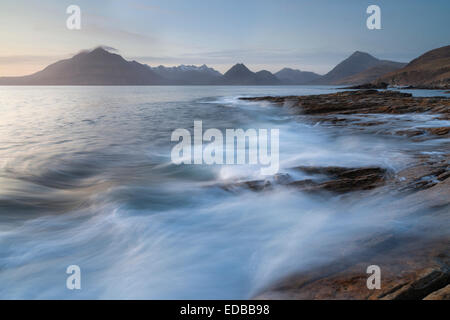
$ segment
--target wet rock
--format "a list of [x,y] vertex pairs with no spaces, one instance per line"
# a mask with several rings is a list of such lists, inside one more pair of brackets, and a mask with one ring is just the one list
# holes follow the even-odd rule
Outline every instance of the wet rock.
[[274,176],[274,182],[278,183],[279,184],[286,184],[292,182],[292,178],[289,174],[283,173],[279,173]]
[[[448,249],[448,243],[444,241],[431,242],[418,245],[414,242],[418,239],[409,238],[410,242],[406,242],[391,235],[369,237],[360,243],[360,249],[349,256],[345,256],[329,264],[307,270],[287,277],[260,292],[253,298],[258,299],[335,299],[404,300],[417,300],[425,298],[434,292],[438,297],[440,290],[448,285],[449,277],[448,269],[449,265],[448,257],[445,253]],[[368,276],[365,269],[372,264],[380,265],[381,271],[381,290],[368,290],[366,283]],[[446,297],[443,291],[441,296]]]
[[281,105],[287,104],[293,109],[301,114],[314,115],[361,114],[373,113],[378,114],[382,113],[391,114],[418,113],[430,112],[443,114],[444,119],[450,119],[450,99],[446,97],[413,97],[411,94],[388,90],[384,91],[371,90],[345,91],[336,93],[319,95],[299,96],[275,97],[268,96],[251,98],[247,97],[240,99],[248,101],[266,101]]
[[397,130],[394,132],[396,135],[400,135],[410,137],[414,137],[426,134],[429,134],[439,136],[446,136],[450,131],[450,127],[436,127],[434,128],[427,128],[413,129]]
[[278,185],[293,187],[304,192],[318,192],[325,191],[335,193],[345,193],[353,191],[369,190],[377,187],[383,184],[388,175],[386,169],[375,167],[351,168],[331,166],[329,167],[311,167],[301,166],[292,169],[301,171],[310,175],[317,175],[316,179],[294,180],[289,174],[283,173],[277,174],[270,180],[257,180],[240,182],[223,185],[222,188],[228,191],[234,191],[238,189],[247,189],[253,191],[263,191],[270,190],[273,186]]
[[444,172],[437,176],[437,180],[442,181],[443,181],[450,177],[450,170],[448,170]]
[[262,191],[270,189],[272,187],[272,183],[270,181],[266,180],[253,180],[251,181],[247,181],[234,183],[226,184],[221,186],[224,190],[232,192],[238,191],[240,189],[247,189],[253,191]]
[[434,128],[424,128],[426,131],[432,134],[441,136],[446,135],[450,132],[450,127],[438,127]]
[[423,130],[415,129],[407,129],[405,130],[398,130],[394,132],[397,135],[405,136],[409,137],[413,137],[423,135],[425,132]]
[[445,160],[435,161],[423,159],[421,163],[404,169],[397,173],[397,190],[402,192],[405,191],[411,192],[412,191],[424,190],[432,187],[446,180],[450,175],[450,164]]
[[[392,199],[387,208],[413,220],[420,219],[424,215],[437,221],[433,226],[417,224],[413,227],[406,227],[404,239],[399,235],[398,230],[389,229],[391,222],[386,220],[386,233],[365,235],[360,239],[353,239],[348,249],[345,243],[338,246],[333,252],[338,252],[332,262],[310,267],[297,273],[282,277],[278,282],[263,290],[254,298],[261,299],[444,299],[449,299],[449,288],[450,270],[448,238],[449,223],[448,216],[450,205],[450,172],[449,155],[439,150],[435,153],[415,153],[410,164],[395,174],[391,171],[377,167],[357,168],[305,166],[294,168],[308,175],[307,179],[294,181],[290,177],[276,183],[307,192],[319,193],[324,191],[339,194],[348,193],[347,198],[351,199],[358,196],[354,191],[376,189],[375,194],[388,192]],[[397,127],[394,123],[389,129],[386,122],[370,121],[371,114],[439,113],[439,120],[450,120],[450,99],[443,97],[414,97],[410,94],[393,91],[378,91],[368,87],[361,87],[361,91],[349,91],[313,96],[265,97],[243,99],[253,101],[267,101],[290,107],[295,113],[307,115],[302,117],[315,123],[325,121],[339,127],[350,126],[354,129],[377,133],[382,132],[412,137],[411,143],[441,137],[449,137],[450,127],[424,128]],[[366,267],[377,263],[382,269],[382,288],[378,290],[369,290],[366,285]]]
[[425,298],[428,295],[444,287],[450,283],[450,273],[447,268],[442,269],[433,269],[428,271],[415,281],[411,283],[406,283],[400,287],[396,288],[387,294],[382,294],[377,298],[388,300],[417,300]]
[[388,88],[388,84],[384,82],[379,82],[381,83],[366,83],[364,84],[347,87],[343,88],[346,89],[386,89]]
[[450,284],[443,288],[432,293],[425,297],[424,300],[450,300]]
[[354,168],[336,167],[305,167],[303,166],[294,168],[309,174],[317,174],[324,175],[331,179],[321,182],[317,182],[312,180],[294,181],[287,185],[296,187],[303,191],[320,191],[322,190],[337,193],[344,193],[353,191],[368,190],[373,189],[383,184],[387,176],[387,172],[385,169],[377,167]]

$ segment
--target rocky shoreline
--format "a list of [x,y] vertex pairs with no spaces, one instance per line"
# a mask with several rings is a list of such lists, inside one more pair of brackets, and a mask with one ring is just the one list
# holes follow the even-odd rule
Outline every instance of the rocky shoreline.
[[[377,83],[365,83],[342,88],[345,89],[355,89],[359,90],[374,89],[389,89],[387,88],[395,89],[400,89],[419,90],[423,89],[424,90],[447,90],[449,89],[449,85],[444,85],[440,86],[434,85],[420,85],[412,86],[412,85],[400,87],[392,86],[385,82],[379,82]],[[447,94],[450,91],[446,91]]]
[[[270,179],[253,181],[243,181],[230,185],[222,186],[226,191],[234,192],[243,188],[256,192],[271,192],[272,188],[279,185],[322,197],[326,201],[326,197],[332,195],[354,198],[364,194],[389,194],[393,200],[386,209],[397,208],[404,216],[421,221],[423,217],[437,221],[432,225],[418,223],[399,233],[387,228],[385,232],[367,235],[355,240],[356,249],[349,253],[342,247],[342,257],[332,263],[293,274],[262,290],[254,296],[259,299],[450,299],[450,236],[449,232],[450,192],[450,145],[448,141],[450,127],[422,127],[400,128],[395,124],[401,120],[389,117],[387,121],[383,116],[413,115],[420,114],[433,115],[438,120],[450,121],[450,99],[443,97],[414,97],[410,94],[392,91],[361,90],[319,95],[303,96],[240,98],[245,101],[266,102],[289,108],[292,113],[304,116],[303,121],[318,122],[366,133],[402,136],[414,143],[437,139],[443,143],[445,152],[412,155],[413,160],[408,166],[396,172],[388,168],[374,167],[355,168],[306,166],[290,168],[309,175],[309,179],[297,180],[287,173],[280,173]],[[380,265],[382,272],[382,288],[378,290],[369,290],[366,285],[366,267],[372,264]]]
[[318,95],[300,96],[275,97],[271,96],[259,97],[242,97],[241,100],[248,101],[264,101],[282,105],[286,105],[293,109],[296,109],[298,113],[310,115],[356,114],[390,114],[423,113],[427,112],[441,114],[443,119],[450,120],[450,99],[443,97],[413,97],[412,94],[394,91],[360,90],[358,91],[346,91],[329,94]]

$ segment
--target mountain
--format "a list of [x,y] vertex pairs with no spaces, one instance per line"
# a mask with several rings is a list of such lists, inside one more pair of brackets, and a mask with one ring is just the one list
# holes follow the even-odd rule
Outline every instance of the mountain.
[[268,71],[264,70],[255,73],[251,71],[242,63],[238,63],[229,69],[223,76],[220,83],[227,85],[278,85],[282,83],[278,78]]
[[406,65],[406,63],[395,62],[391,61],[381,61],[381,63],[375,66],[354,75],[347,77],[336,82],[337,85],[357,85],[362,84],[369,83],[388,73],[395,71],[400,69]]
[[69,59],[59,61],[32,75],[20,77],[6,77],[0,78],[0,84],[7,85],[150,85],[163,83],[163,78],[143,64],[133,61],[127,61],[119,55],[110,52],[100,47],[90,51],[84,51]]
[[191,65],[182,65],[174,67],[165,67],[161,65],[157,67],[150,67],[150,69],[166,80],[169,84],[190,85],[202,85],[213,84],[219,82],[222,75],[221,73],[212,68],[210,68],[205,65],[199,67]]
[[298,85],[305,84],[311,82],[320,78],[321,76],[313,72],[309,72],[288,68],[284,68],[281,70],[274,74],[279,79],[280,79],[283,84],[294,85]]
[[400,86],[411,86],[429,88],[450,88],[450,45],[446,46],[429,51],[413,60],[402,69],[389,73],[379,78],[374,82],[378,83],[385,82],[391,85]]
[[[398,64],[398,68],[402,68],[402,65],[392,61],[380,60],[365,52],[356,51],[350,56],[346,59],[337,65],[329,72],[317,80],[311,83],[318,84],[328,84],[326,85],[335,84],[342,84],[343,80],[345,84],[349,84],[352,82],[348,82],[344,79],[348,79],[367,70],[378,66],[385,65],[395,66],[395,64]],[[360,78],[364,78],[364,75],[361,75]],[[372,72],[373,74],[373,69],[369,74]]]
[[[59,61],[48,66],[44,69],[31,75],[19,77],[0,77],[0,85],[235,85],[330,84],[342,85],[367,83],[380,80],[399,85],[439,85],[443,82],[448,84],[450,63],[449,58],[450,45],[430,52],[413,61],[405,67],[402,63],[378,59],[366,53],[357,51],[339,64],[323,77],[315,73],[285,68],[279,71],[275,75],[266,70],[252,72],[244,64],[239,63],[230,68],[224,75],[217,71],[204,65],[200,66],[182,65],[175,67],[153,67],[133,61],[127,61],[121,56],[99,47],[93,50],[81,52],[69,59]],[[391,78],[383,80],[384,74],[388,74]],[[402,67],[398,74],[394,72]]]
[[278,85],[282,84],[278,78],[268,71],[264,70],[257,72],[252,72],[242,64],[236,64],[224,75],[212,68],[205,66],[182,65],[175,67],[167,67],[161,66],[153,67],[133,61],[128,61],[118,54],[112,53],[102,47],[84,51],[69,59],[61,60],[48,66],[44,69],[31,75],[18,77],[0,77],[0,85]]

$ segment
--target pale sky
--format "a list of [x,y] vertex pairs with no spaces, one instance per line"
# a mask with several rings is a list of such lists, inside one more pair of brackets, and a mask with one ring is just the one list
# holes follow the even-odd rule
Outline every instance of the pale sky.
[[[82,50],[102,45],[113,47],[128,60],[132,59],[154,66],[162,64],[168,66],[183,64],[207,65],[223,72],[236,63],[242,62],[255,71],[263,69],[275,72],[284,67],[290,67],[323,74],[356,50],[365,51],[379,58],[406,62],[431,49],[450,44],[450,1],[446,0],[386,0],[382,1],[348,0],[344,1],[324,0],[130,0],[0,0],[0,76],[21,75],[33,73],[60,59],[69,57]],[[372,4],[380,5],[382,30],[368,30],[366,26],[366,8]],[[71,3],[81,7],[81,30],[69,30],[66,26],[66,9]]]

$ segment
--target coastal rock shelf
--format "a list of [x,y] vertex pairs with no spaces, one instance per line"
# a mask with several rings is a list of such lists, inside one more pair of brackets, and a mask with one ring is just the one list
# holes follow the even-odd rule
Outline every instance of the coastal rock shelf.
[[[245,101],[256,102],[267,102],[286,107],[295,114],[303,115],[299,120],[315,124],[319,123],[356,133],[394,135],[406,140],[409,145],[417,145],[410,154],[410,162],[399,170],[376,167],[349,168],[334,166],[303,166],[289,169],[289,173],[296,170],[306,175],[306,179],[295,179],[288,173],[281,173],[267,180],[245,181],[222,187],[229,191],[246,189],[261,192],[270,192],[277,187],[293,187],[300,192],[316,196],[324,195],[323,201],[328,201],[329,196],[344,196],[350,201],[364,196],[362,192],[369,192],[376,199],[377,195],[386,195],[392,199],[385,211],[395,210],[408,220],[426,221],[431,218],[436,222],[431,225],[425,224],[405,225],[400,233],[391,220],[386,222],[386,231],[381,233],[369,233],[364,235],[352,245],[351,253],[343,253],[336,261],[317,268],[311,268],[282,278],[270,287],[262,289],[254,298],[261,299],[449,299],[450,277],[449,240],[450,184],[450,157],[448,140],[450,127],[419,125],[413,120],[425,118],[438,125],[450,120],[450,99],[443,97],[414,97],[410,94],[394,91],[361,90],[319,95],[301,96],[240,98]],[[380,265],[382,272],[382,286],[380,290],[368,290],[366,284],[366,267],[373,264]],[[433,150],[422,151],[420,143],[431,142]],[[345,252],[347,248],[339,248]]]
[[396,91],[358,90],[360,91],[347,91],[329,94],[318,95],[275,97],[271,96],[259,97],[242,97],[241,100],[250,101],[264,101],[287,106],[301,114],[312,115],[362,114],[390,114],[423,113],[428,112],[442,115],[442,119],[450,120],[450,99],[443,97],[414,97],[410,94]]

